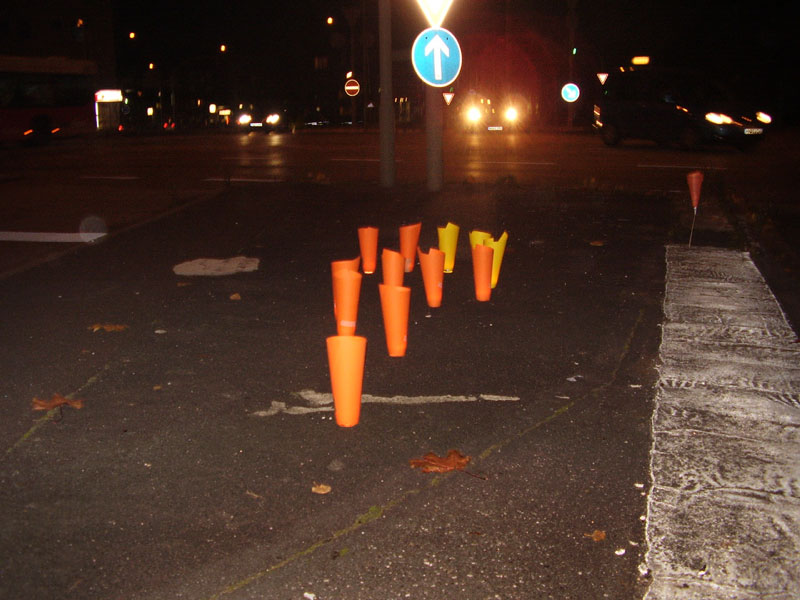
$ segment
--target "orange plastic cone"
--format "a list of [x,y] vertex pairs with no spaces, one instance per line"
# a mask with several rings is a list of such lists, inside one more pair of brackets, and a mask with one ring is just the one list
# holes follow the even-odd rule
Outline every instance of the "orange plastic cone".
[[336,423],[342,427],[351,427],[357,425],[359,420],[366,348],[366,338],[358,336],[331,336],[326,339],[327,351]]
[[687,174],[687,182],[689,187],[692,205],[695,210],[696,210],[699,204],[701,188],[704,176],[701,171],[694,171]]
[[421,223],[418,223],[410,225],[402,226],[399,228],[400,246],[400,252],[404,259],[404,271],[407,273],[413,271],[414,264],[421,228]]
[[448,221],[446,227],[437,227],[439,246],[439,250],[445,253],[445,260],[444,273],[453,273],[457,247],[457,243],[460,227]]
[[471,248],[473,248],[479,244],[483,244],[486,239],[491,239],[491,234],[487,232],[476,230],[474,230],[469,233],[469,239]]
[[490,238],[483,241],[483,245],[487,246],[492,248],[494,252],[493,257],[491,281],[491,288],[494,289],[496,287],[500,271],[508,236],[507,232],[504,232],[498,240]]
[[383,283],[386,285],[399,286],[403,286],[404,270],[404,266],[405,260],[401,253],[385,248],[382,250],[382,261]]
[[407,347],[407,336],[410,302],[410,288],[401,286],[395,286],[380,284],[379,288],[384,324],[385,334],[388,352],[391,357],[404,357]]
[[361,257],[364,274],[371,274],[375,272],[377,260],[378,237],[379,229],[374,227],[363,227],[358,229],[358,234]]
[[443,290],[443,277],[444,271],[445,253],[432,247],[426,255],[418,247],[418,254],[428,306],[432,308],[441,306]]
[[483,245],[476,245],[472,250],[474,281],[476,299],[479,301],[489,301],[491,296],[491,280],[493,257],[494,252],[491,247]]
[[333,274],[334,314],[336,321],[338,335],[355,335],[359,300],[362,277],[360,272],[341,269]]
[[[353,259],[334,261],[331,262],[332,290],[334,287],[334,276],[338,271],[343,270],[358,271],[360,263],[360,256]],[[334,304],[334,314],[336,310],[336,298],[334,294],[333,302]]]

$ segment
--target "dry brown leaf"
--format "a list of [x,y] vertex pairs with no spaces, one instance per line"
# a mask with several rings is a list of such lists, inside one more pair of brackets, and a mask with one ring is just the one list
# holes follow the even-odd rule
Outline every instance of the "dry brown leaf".
[[584,537],[589,537],[595,542],[599,542],[605,540],[606,536],[606,532],[602,530],[596,530],[590,534],[584,534]]
[[322,495],[330,493],[332,489],[330,485],[317,483],[315,482],[311,489],[313,493]]
[[44,400],[34,397],[32,403],[33,403],[32,410],[49,410],[66,404],[77,409],[81,409],[84,401],[81,399],[72,399],[66,398],[57,393],[52,396],[51,400]]
[[413,459],[409,461],[412,468],[420,468],[421,471],[427,473],[433,472],[440,473],[448,472],[454,470],[463,470],[470,461],[471,457],[461,454],[458,450],[450,449],[446,457],[440,457],[432,452],[427,453],[420,459]]
[[241,295],[238,293],[233,293],[235,294],[231,294],[229,298],[231,300],[237,301],[242,299]]
[[601,247],[605,245],[605,241],[600,240],[597,240],[595,241],[590,242],[590,246]]
[[97,323],[88,328],[93,332],[97,332],[101,330],[108,332],[117,332],[126,330],[128,327],[128,325],[114,324],[105,324]]

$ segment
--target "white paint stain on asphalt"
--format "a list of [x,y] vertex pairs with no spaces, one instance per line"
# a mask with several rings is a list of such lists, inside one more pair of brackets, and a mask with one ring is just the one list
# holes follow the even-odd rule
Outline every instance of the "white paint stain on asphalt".
[[0,231],[0,241],[26,242],[49,243],[86,243],[95,241],[103,237],[107,234],[103,232],[79,232],[75,233],[63,232],[28,232],[6,231]]
[[[462,396],[445,395],[441,396],[404,396],[400,395],[387,397],[362,394],[361,400],[363,404],[421,405],[426,404],[457,403],[485,401],[486,402],[518,402],[520,397],[489,394],[485,394]],[[250,415],[257,417],[269,417],[281,413],[293,415],[304,415],[314,413],[334,411],[332,393],[322,393],[311,390],[302,390],[294,394],[298,400],[302,401],[304,405],[296,405],[278,401],[272,401],[269,409],[254,412]]]
[[784,600],[800,598],[800,398],[800,348],[775,299],[747,254],[727,250],[670,246],[667,250],[667,274],[659,385],[653,422],[653,444],[651,458],[653,485],[648,501],[647,538],[649,546],[643,571],[653,575],[645,600],[707,600],[765,598]]

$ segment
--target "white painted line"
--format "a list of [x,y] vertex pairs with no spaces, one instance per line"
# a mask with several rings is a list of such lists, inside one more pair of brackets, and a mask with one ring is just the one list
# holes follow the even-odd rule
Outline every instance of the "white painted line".
[[[400,395],[389,397],[376,396],[368,394],[362,394],[362,403],[405,405],[415,405],[453,403],[476,402],[482,401],[489,402],[518,402],[520,398],[516,396],[511,396],[488,394],[480,394],[472,396],[455,396],[451,395],[437,396],[404,396]],[[293,394],[305,402],[306,406],[287,405],[287,402],[272,401],[269,409],[251,413],[251,416],[262,417],[269,417],[282,412],[292,415],[303,415],[313,413],[334,411],[332,393],[322,393],[311,390],[303,390]]]
[[118,180],[123,181],[138,180],[141,178],[137,176],[101,176],[85,175],[80,177],[80,179],[93,180]]
[[92,242],[100,238],[104,237],[107,233],[94,233],[90,232],[82,233],[37,232],[28,232],[0,231],[0,241],[30,242],[53,243],[69,243]]

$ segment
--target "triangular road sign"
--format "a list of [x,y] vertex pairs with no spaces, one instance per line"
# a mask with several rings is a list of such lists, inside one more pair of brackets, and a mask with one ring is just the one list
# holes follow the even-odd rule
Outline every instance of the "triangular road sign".
[[443,97],[445,101],[448,106],[450,105],[454,96],[454,92],[443,92]]
[[436,28],[440,28],[449,9],[452,4],[453,0],[417,0],[431,27]]

